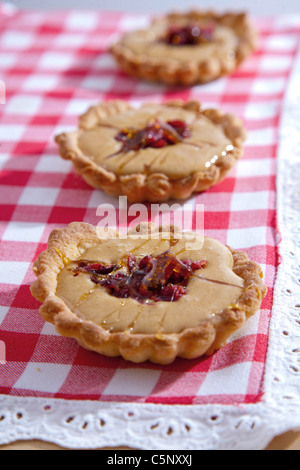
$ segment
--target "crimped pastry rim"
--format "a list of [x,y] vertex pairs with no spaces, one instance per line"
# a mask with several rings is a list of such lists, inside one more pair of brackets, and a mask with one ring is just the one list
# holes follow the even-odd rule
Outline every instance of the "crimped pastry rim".
[[[107,193],[114,196],[125,195],[131,203],[144,202],[164,202],[170,199],[186,199],[196,192],[205,191],[225,178],[227,174],[241,157],[243,153],[243,145],[247,135],[243,122],[234,113],[226,113],[217,109],[202,109],[200,103],[194,100],[171,100],[164,102],[162,106],[178,107],[203,115],[217,125],[221,126],[227,138],[231,141],[233,149],[227,153],[225,157],[221,157],[206,170],[192,173],[174,180],[164,173],[132,173],[125,175],[119,175],[92,161],[92,159],[81,151],[78,145],[78,137],[80,133],[92,128],[103,121],[108,116],[119,114],[128,109],[134,109],[129,103],[117,99],[97,104],[89,108],[86,113],[80,116],[78,130],[74,132],[62,133],[56,136],[55,140],[58,145],[58,152],[63,159],[71,160],[75,171],[92,187],[103,190]],[[141,106],[146,106],[150,103],[145,103]]]
[[[90,321],[79,318],[62,299],[56,296],[57,276],[64,267],[64,257],[70,258],[74,257],[78,246],[83,240],[90,243],[100,239],[96,227],[82,222],[73,222],[63,228],[55,229],[49,236],[47,249],[41,253],[33,266],[36,279],[31,286],[31,294],[42,304],[39,311],[43,318],[54,325],[56,329],[62,336],[75,338],[83,348],[111,357],[121,356],[126,360],[137,363],[148,361],[159,364],[170,364],[178,357],[189,359],[211,354],[225,344],[230,336],[237,330],[241,328],[246,320],[256,313],[266,292],[266,287],[263,282],[261,267],[249,259],[246,253],[229,248],[233,256],[234,263],[233,270],[236,274],[244,279],[244,288],[235,305],[225,308],[222,313],[216,315],[204,321],[196,328],[188,328],[179,333],[163,334],[140,334],[121,332],[110,332]],[[140,224],[141,230],[148,230],[153,224]],[[115,231],[111,231],[111,237],[115,236]]]
[[[159,82],[163,82],[170,85],[179,85],[188,86],[200,83],[206,83],[234,72],[237,68],[257,47],[257,39],[258,35],[250,20],[249,15],[245,12],[237,13],[233,12],[219,13],[212,11],[191,10],[186,12],[171,12],[162,17],[158,17],[153,20],[149,27],[164,18],[167,22],[173,19],[186,18],[190,21],[195,21],[205,18],[213,19],[216,23],[227,26],[233,29],[239,40],[238,46],[235,51],[235,57],[230,59],[213,57],[200,61],[195,53],[195,59],[184,62],[178,62],[176,65],[176,60],[169,60],[167,56],[163,58],[164,59],[148,57],[146,53],[140,54],[136,54],[123,42],[122,37],[110,46],[110,51],[121,68],[130,75],[146,80]],[[131,32],[125,34],[131,34]]]

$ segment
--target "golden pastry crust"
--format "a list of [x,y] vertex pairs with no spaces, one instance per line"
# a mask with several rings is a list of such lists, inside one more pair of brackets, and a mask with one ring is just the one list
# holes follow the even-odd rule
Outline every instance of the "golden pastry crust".
[[[196,328],[187,328],[178,333],[164,334],[137,334],[126,331],[116,332],[111,332],[91,321],[86,320],[75,314],[65,301],[56,295],[59,274],[70,260],[77,260],[79,256],[79,246],[82,250],[99,242],[100,230],[86,223],[74,222],[64,228],[54,230],[50,235],[47,248],[34,263],[33,271],[37,277],[31,287],[31,293],[41,303],[40,314],[46,321],[54,324],[58,332],[64,336],[75,338],[82,347],[110,357],[122,356],[126,360],[139,363],[148,360],[160,364],[168,364],[174,361],[177,356],[188,359],[210,354],[224,345],[228,339],[235,331],[243,326],[244,322],[258,310],[262,299],[267,292],[262,277],[262,271],[259,265],[249,259],[246,253],[229,249],[233,257],[233,272],[244,280],[244,286],[240,295],[234,305],[230,305],[221,312],[203,321]],[[137,229],[146,233],[149,229],[153,230],[152,224],[141,224]],[[107,238],[115,238],[115,230],[105,232]]]
[[228,12],[224,14],[219,14],[213,11],[200,11],[192,10],[185,13],[175,12],[156,18],[145,33],[150,32],[149,45],[160,37],[155,31],[178,22],[190,23],[205,22],[212,22],[218,27],[225,28],[231,31],[237,43],[226,54],[226,42],[225,44],[223,54],[202,54],[201,48],[197,47],[191,57],[185,58],[186,50],[182,50],[181,60],[176,60],[169,55],[170,48],[161,54],[151,56],[147,50],[147,46],[138,53],[130,44],[130,39],[136,32],[126,33],[121,39],[111,46],[110,50],[120,67],[130,75],[146,80],[162,82],[171,85],[179,85],[188,86],[198,83],[205,83],[234,72],[241,62],[245,60],[256,48],[257,42],[257,33],[245,12],[239,13]]
[[[170,199],[187,199],[192,193],[205,191],[225,178],[227,174],[242,155],[244,142],[247,134],[242,121],[232,113],[225,113],[217,109],[201,109],[200,103],[192,100],[185,102],[181,100],[174,100],[163,103],[163,107],[173,109],[191,112],[197,117],[204,117],[218,129],[222,131],[231,144],[231,149],[222,155],[207,168],[200,171],[196,170],[175,178],[163,172],[157,171],[152,172],[146,167],[143,172],[130,172],[126,174],[121,174],[107,169],[102,165],[94,161],[91,155],[85,154],[79,146],[79,139],[85,132],[101,126],[107,118],[116,117],[125,112],[134,109],[131,105],[121,100],[108,101],[92,107],[79,118],[79,131],[68,133],[63,133],[55,137],[61,157],[72,161],[75,171],[91,186],[103,190],[110,195],[116,196],[125,195],[131,203],[147,201],[152,202],[164,202]],[[151,104],[147,103],[140,107],[140,111]],[[184,158],[188,159],[189,155],[184,153]],[[160,148],[154,150],[160,153]],[[186,147],[182,152],[187,152]]]

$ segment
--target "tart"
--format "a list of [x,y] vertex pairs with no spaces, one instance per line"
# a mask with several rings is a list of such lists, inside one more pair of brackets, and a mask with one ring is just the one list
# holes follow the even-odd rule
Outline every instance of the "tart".
[[80,117],[78,131],[59,134],[55,137],[61,157],[72,160],[75,171],[92,187],[99,188],[112,196],[126,195],[130,203],[147,201],[154,202],[166,201],[172,198],[179,199],[187,199],[192,193],[206,190],[223,179],[242,154],[246,132],[241,120],[233,114],[228,114],[216,109],[203,109],[197,101],[168,101],[162,104],[146,103],[137,108],[122,100],[111,100],[92,107]]
[[211,238],[200,238],[193,233],[176,230],[172,226],[158,227],[150,223],[139,224],[124,236],[111,229],[101,229],[85,223],[74,222],[67,226],[54,230],[50,235],[47,248],[34,263],[33,269],[37,278],[31,286],[32,295],[41,302],[40,313],[45,320],[54,324],[60,335],[74,338],[85,348],[110,357],[122,356],[126,360],[138,363],[148,360],[160,364],[169,364],[179,357],[189,359],[212,353],[224,345],[233,332],[242,327],[245,321],[257,311],[266,292],[261,267],[249,259],[246,253],[234,250]]
[[255,50],[257,41],[257,34],[246,13],[232,13],[218,14],[212,11],[203,12],[199,11],[189,11],[185,13],[175,12],[154,19],[147,29],[127,32],[116,42],[111,46],[110,50],[120,67],[130,75],[146,80],[162,82],[171,85],[183,85],[188,86],[198,83],[205,83],[231,73]]

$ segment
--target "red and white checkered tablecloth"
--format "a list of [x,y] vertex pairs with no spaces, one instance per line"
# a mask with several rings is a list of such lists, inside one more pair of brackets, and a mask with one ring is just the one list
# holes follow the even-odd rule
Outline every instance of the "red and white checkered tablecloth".
[[[276,226],[276,157],[282,102],[299,44],[300,24],[286,23],[279,18],[255,20],[260,33],[260,43],[257,51],[232,75],[203,86],[180,89],[142,82],[127,76],[118,69],[108,51],[108,45],[121,32],[145,24],[149,18],[142,15],[87,11],[53,12],[25,12],[3,8],[0,15],[0,79],[6,88],[6,104],[0,104],[0,343],[6,347],[6,362],[0,365],[0,394],[23,397],[40,397],[105,401],[171,404],[240,404],[261,402],[263,395],[263,379],[274,286],[279,258],[277,249],[278,237]],[[96,208],[105,201],[116,205],[117,200],[89,187],[73,170],[70,163],[59,158],[53,138],[58,132],[74,129],[79,115],[97,101],[122,98],[134,104],[150,100],[161,101],[177,98],[200,100],[205,107],[217,107],[236,113],[244,120],[248,133],[244,156],[224,181],[208,191],[190,199],[187,204],[204,204],[205,234],[247,252],[251,258],[262,265],[268,290],[260,310],[230,341],[226,346],[211,357],[192,360],[177,359],[172,365],[161,366],[148,363],[135,365],[118,358],[107,358],[79,347],[75,340],[59,336],[52,326],[44,322],[38,312],[39,303],[30,295],[29,286],[33,280],[32,263],[46,246],[48,236],[52,229],[76,220],[97,224]]]

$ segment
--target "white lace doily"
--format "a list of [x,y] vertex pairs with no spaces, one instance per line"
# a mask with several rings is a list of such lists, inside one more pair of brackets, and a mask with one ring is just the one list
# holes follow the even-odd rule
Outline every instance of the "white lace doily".
[[264,449],[275,436],[290,430],[300,430],[300,214],[300,192],[299,188],[300,174],[300,53],[297,58],[285,99],[279,136],[278,171],[277,183],[278,225],[282,238],[280,245],[281,262],[276,281],[264,383],[265,394],[261,403],[240,406],[220,405],[164,405],[137,403],[100,403],[96,401],[68,401],[56,399],[30,398],[7,396],[0,396],[0,445],[23,439],[40,439],[69,448],[92,448],[125,446],[141,449],[156,449],[259,450]]

